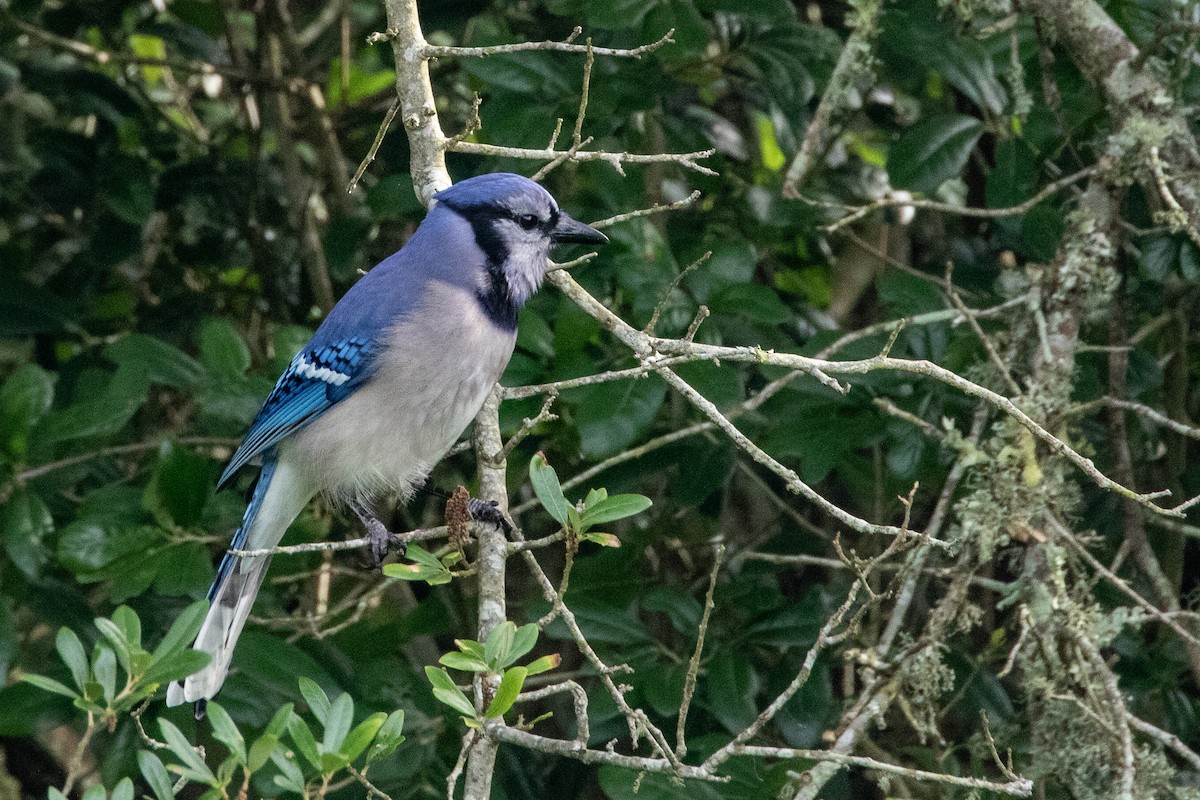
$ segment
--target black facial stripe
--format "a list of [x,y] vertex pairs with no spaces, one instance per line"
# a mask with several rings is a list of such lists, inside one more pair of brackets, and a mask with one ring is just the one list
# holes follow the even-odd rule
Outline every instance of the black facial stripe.
[[511,212],[492,206],[478,206],[464,208],[442,201],[466,220],[471,225],[477,244],[485,254],[485,266],[488,276],[489,289],[477,291],[476,296],[488,316],[497,326],[510,331],[516,329],[518,308],[512,301],[510,288],[502,266],[508,258],[508,248],[495,229],[496,220],[512,218]]

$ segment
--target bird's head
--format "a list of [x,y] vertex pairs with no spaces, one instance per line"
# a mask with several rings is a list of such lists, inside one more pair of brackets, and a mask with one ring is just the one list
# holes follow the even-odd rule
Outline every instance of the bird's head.
[[492,173],[469,178],[436,194],[437,205],[449,208],[470,222],[477,243],[487,258],[487,286],[480,288],[495,302],[507,302],[516,310],[536,291],[545,275],[549,253],[552,245],[572,243],[603,244],[609,240],[599,231],[570,217],[542,186],[524,177],[509,173]]

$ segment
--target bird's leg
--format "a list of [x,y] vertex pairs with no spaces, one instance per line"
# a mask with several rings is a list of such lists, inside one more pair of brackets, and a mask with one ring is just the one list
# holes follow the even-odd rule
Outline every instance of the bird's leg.
[[405,550],[404,544],[397,535],[392,533],[378,518],[370,505],[361,499],[355,498],[348,503],[350,507],[362,523],[370,540],[370,547],[375,566],[380,567],[387,555],[392,544],[397,544],[402,556]]

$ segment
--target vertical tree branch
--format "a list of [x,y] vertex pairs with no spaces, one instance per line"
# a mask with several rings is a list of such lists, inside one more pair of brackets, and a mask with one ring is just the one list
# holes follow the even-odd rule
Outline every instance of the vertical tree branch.
[[446,168],[444,154],[445,137],[440,124],[429,74],[425,40],[420,25],[416,0],[386,0],[385,4],[388,27],[396,67],[396,89],[402,120],[410,146],[410,171],[416,195],[427,208],[432,203],[432,194],[451,185],[451,180]]
[[829,145],[831,125],[835,117],[849,106],[849,98],[858,94],[866,80],[872,73],[874,58],[872,51],[873,43],[878,30],[878,20],[883,8],[883,0],[859,0],[854,4],[855,12],[847,22],[853,29],[843,48],[813,117],[809,124],[800,148],[789,167],[782,186],[782,195],[794,199],[799,197],[799,191],[816,161]]

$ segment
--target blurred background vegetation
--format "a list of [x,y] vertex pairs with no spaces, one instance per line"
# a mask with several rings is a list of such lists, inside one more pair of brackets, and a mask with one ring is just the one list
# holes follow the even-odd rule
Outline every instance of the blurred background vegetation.
[[[365,40],[387,26],[380,1],[8,0],[0,9],[0,782],[2,800],[44,796],[75,768],[82,785],[152,782],[131,694],[81,749],[81,703],[18,679],[36,673],[71,685],[60,626],[76,631],[83,651],[131,629],[154,644],[205,589],[243,509],[245,485],[216,493],[214,479],[283,367],[358,274],[398,248],[422,217],[399,119],[353,193],[345,190],[395,96],[391,48]],[[813,354],[838,341],[838,358],[873,357],[888,339],[889,325],[847,341],[843,334],[902,317],[921,318],[898,335],[891,355],[927,359],[1011,395],[987,348],[1004,353],[1022,391],[1039,276],[1061,257],[1078,191],[1064,185],[1021,212],[991,219],[888,206],[828,232],[845,210],[909,191],[954,206],[1004,209],[1097,162],[1122,120],[1044,23],[1001,2],[794,3],[780,0],[551,0],[547,2],[424,2],[424,35],[435,46],[563,39],[579,24],[598,46],[638,47],[674,29],[674,42],[638,60],[596,58],[584,131],[599,149],[645,153],[715,148],[709,176],[672,165],[565,164],[545,184],[576,218],[594,220],[703,192],[690,208],[612,225],[610,245],[572,275],[633,325],[680,337],[704,304],[699,341]],[[842,529],[720,436],[705,430],[625,459],[582,484],[652,497],[652,509],[612,527],[622,546],[579,545],[567,596],[584,632],[606,662],[629,664],[630,701],[674,727],[718,540],[726,546],[688,731],[694,752],[710,752],[746,726],[788,683],[853,580],[833,545]],[[980,715],[1044,797],[1115,797],[1112,749],[1081,712],[1046,699],[1072,692],[1028,663],[1005,664],[1025,625],[1031,550],[1047,540],[1021,509],[1060,510],[1096,555],[1160,607],[1185,618],[1198,582],[1193,526],[1157,522],[1073,473],[1039,463],[1048,457],[991,418],[981,432],[1008,436],[949,487],[955,511],[942,536],[977,537],[959,619],[934,640],[937,664],[913,669],[900,702],[858,744],[863,754],[941,773],[995,773],[980,734]],[[271,721],[286,702],[326,723],[328,697],[352,696],[355,722],[404,709],[406,742],[374,761],[370,781],[394,798],[441,796],[460,749],[461,719],[432,695],[423,668],[473,633],[475,588],[469,578],[438,586],[384,580],[358,552],[277,557],[220,699],[229,727],[153,701],[147,713],[219,753],[231,727],[274,744],[283,729]],[[1191,432],[1166,429],[1133,414],[1116,429],[1098,399],[1113,392],[1111,356],[1127,355],[1122,395],[1185,423],[1197,415],[1195,320],[1200,251],[1144,180],[1129,179],[1120,201],[1121,238],[1104,302],[1082,305],[1066,391],[1050,409],[1054,431],[1118,479],[1185,497],[1200,491]],[[847,396],[802,377],[736,419],[743,431],[832,501],[871,522],[898,524],[914,483],[914,527],[922,530],[961,454],[972,449],[973,398],[917,376],[881,372],[854,378]],[[557,117],[576,118],[583,56],[531,52],[433,62],[433,83],[446,133],[467,128],[476,94],[482,126],[471,141],[545,148]],[[539,449],[563,479],[702,419],[654,376],[562,391],[548,420],[516,448],[507,477],[514,505],[533,498],[526,465]],[[1183,641],[1082,566],[1065,591],[1096,623],[1098,647],[1131,711],[1190,746],[1200,745],[1197,685]],[[808,761],[731,762],[732,783],[699,785],[502,747],[495,797],[790,798]],[[562,294],[548,288],[525,308],[505,386],[544,383],[637,364],[630,354]],[[763,734],[780,747],[826,748],[863,685],[889,606],[869,607]],[[1114,0],[1106,6],[1175,105],[1200,100],[1194,3]],[[677,371],[721,409],[732,409],[785,372],[777,367],[696,362]],[[831,102],[832,114],[797,199],[784,199],[784,182],[858,14],[860,54]],[[1163,755],[1154,737],[1137,740],[1142,796],[1195,796],[1200,766]],[[348,516],[318,502],[296,523],[285,544],[359,536]],[[559,621],[545,628],[532,657],[562,652],[558,675],[595,683]],[[511,570],[510,617],[534,622],[550,608],[527,574]],[[826,798],[884,797],[873,772],[849,768],[824,785]],[[950,572],[936,570],[914,585],[912,636],[944,595]],[[594,692],[590,712],[593,748],[626,732],[612,699]],[[451,153],[454,179],[501,169],[531,174],[538,164]],[[425,495],[395,513],[394,530],[442,524],[442,501]],[[255,773],[251,796],[295,792],[294,774],[269,764]],[[570,698],[545,700],[538,732],[570,737]],[[448,489],[475,479],[470,450],[438,466],[433,482]],[[901,796],[969,796],[898,776],[887,786]],[[558,525],[536,504],[517,518],[528,537],[552,533]],[[502,405],[507,435],[542,406],[537,397]],[[976,491],[999,472],[1013,479],[1007,506]],[[1017,299],[973,330],[954,307],[990,308]],[[840,543],[869,557],[886,543],[854,534]],[[325,788],[343,798],[364,793],[354,781]],[[564,554],[540,554],[553,574]]]

